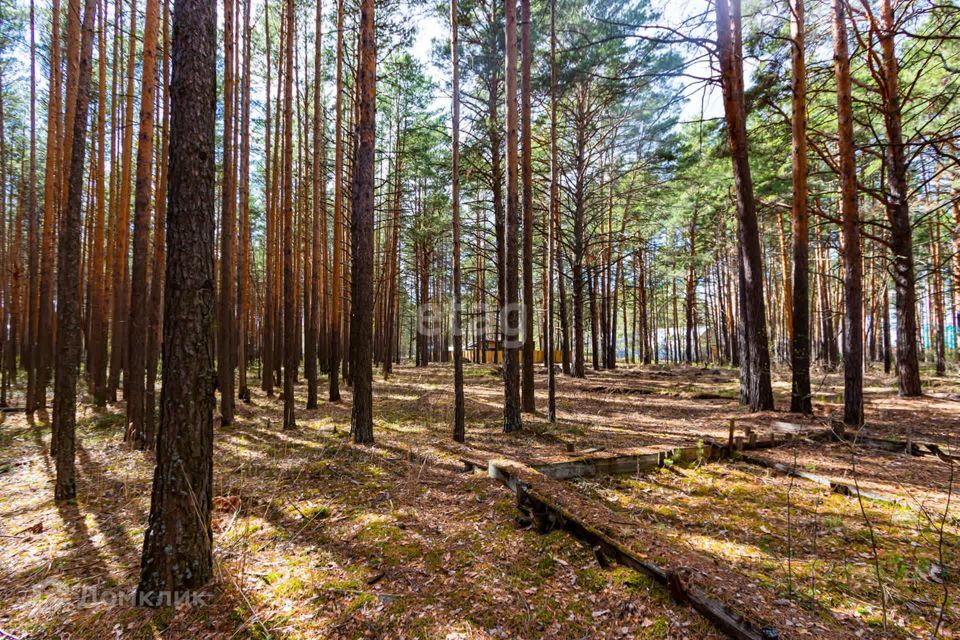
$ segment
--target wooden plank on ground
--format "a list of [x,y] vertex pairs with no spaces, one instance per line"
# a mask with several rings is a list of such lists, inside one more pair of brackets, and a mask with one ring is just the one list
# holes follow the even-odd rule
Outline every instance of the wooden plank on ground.
[[713,448],[707,444],[682,447],[647,448],[614,452],[598,452],[566,461],[531,465],[534,469],[555,480],[564,480],[576,478],[592,478],[610,475],[620,475],[635,474],[654,470],[669,464],[690,464],[702,461],[710,461],[715,455]]
[[[640,449],[617,451],[601,451],[560,462],[533,464],[534,469],[555,480],[565,480],[577,478],[592,478],[614,475],[636,474],[661,468],[669,463],[681,465],[717,461],[729,456],[732,446],[719,444],[709,439],[695,445],[678,447],[649,447]],[[751,433],[746,441],[737,442],[734,449],[747,451],[760,450],[780,446],[799,436],[815,440],[827,440],[833,435],[830,429],[808,429],[789,423],[774,422],[774,426],[781,425],[779,430],[763,434]]]
[[840,482],[829,478],[790,467],[784,464],[749,455],[739,454],[736,459],[752,465],[769,469],[785,475],[804,479],[830,488],[833,492],[848,496],[855,497],[859,496],[868,499],[903,506],[908,506],[907,502],[896,497],[858,489],[854,484]]
[[860,434],[845,440],[853,444],[894,453],[906,453],[918,457],[926,456],[935,457],[945,462],[955,462],[960,461],[960,457],[946,452],[937,444],[928,442],[899,440],[899,439],[870,436]]
[[872,436],[861,432],[849,432],[841,421],[833,421],[831,431],[834,435],[833,439],[848,443],[893,453],[906,453],[918,457],[926,456],[935,457],[944,462],[951,463],[960,461],[960,456],[949,452],[944,449],[944,445],[930,442],[918,441],[909,438],[905,440],[890,437]]
[[541,531],[562,529],[584,542],[601,558],[605,557],[645,574],[669,591],[676,601],[687,603],[729,637],[738,640],[765,640],[779,637],[774,628],[762,628],[713,598],[697,587],[689,584],[680,573],[665,569],[646,559],[581,516],[572,512],[545,490],[537,480],[537,476],[543,477],[536,469],[508,460],[490,460],[489,475],[511,488],[517,495],[518,507],[528,513]]
[[818,434],[824,429],[821,427],[794,423],[776,420],[770,423],[771,428],[774,432],[783,433],[790,433],[806,435],[811,434]]
[[478,470],[486,472],[489,459],[498,457],[497,454],[482,450],[476,449],[464,444],[453,442],[447,442],[442,447],[448,451],[458,459],[464,466],[462,471],[467,472]]

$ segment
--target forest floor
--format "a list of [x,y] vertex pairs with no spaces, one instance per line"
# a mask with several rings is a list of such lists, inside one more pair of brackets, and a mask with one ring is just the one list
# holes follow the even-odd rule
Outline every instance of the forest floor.
[[[349,443],[350,400],[305,411],[305,385],[298,385],[298,429],[282,431],[282,402],[255,389],[251,405],[239,403],[236,422],[216,429],[214,481],[215,579],[195,605],[156,610],[133,608],[125,599],[136,584],[153,470],[152,455],[129,450],[122,442],[123,403],[99,412],[84,404],[78,417],[78,498],[75,504],[57,505],[52,500],[54,472],[45,413],[30,422],[20,413],[6,413],[0,429],[0,637],[7,638],[650,638],[717,638],[721,634],[690,607],[675,602],[654,580],[621,566],[602,567],[594,553],[563,530],[542,534],[520,521],[513,492],[484,473],[465,473],[459,458],[510,459],[530,465],[568,461],[590,452],[620,452],[726,442],[732,418],[739,436],[747,427],[763,436],[777,420],[823,429],[840,416],[842,377],[835,373],[815,375],[815,416],[803,420],[778,411],[748,415],[737,404],[737,373],[730,369],[648,366],[589,373],[584,381],[558,375],[558,423],[545,421],[546,374],[537,367],[537,415],[527,415],[521,432],[502,434],[502,386],[495,366],[466,365],[467,449],[450,443],[452,369],[444,364],[424,369],[400,365],[388,381],[375,377],[375,445],[357,446]],[[749,453],[755,458],[865,492],[862,499],[740,459],[663,468],[647,473],[566,481],[563,491],[580,499],[587,516],[610,518],[638,554],[688,573],[691,581],[761,626],[776,627],[780,638],[929,637],[936,628],[943,637],[960,637],[958,546],[960,534],[952,462],[833,442],[798,438],[782,447]],[[873,372],[867,377],[865,434],[941,445],[943,451],[956,452],[960,430],[960,379],[926,377],[924,398],[897,398],[894,379]],[[774,382],[778,407],[788,407],[789,372]]]

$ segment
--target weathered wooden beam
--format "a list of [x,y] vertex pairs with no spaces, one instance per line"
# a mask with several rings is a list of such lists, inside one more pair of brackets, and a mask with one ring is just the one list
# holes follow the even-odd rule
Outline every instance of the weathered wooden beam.
[[804,479],[828,487],[832,491],[839,494],[854,497],[859,496],[868,499],[903,506],[909,506],[907,502],[896,497],[858,489],[855,485],[841,482],[815,474],[792,468],[780,463],[744,454],[739,454],[736,459],[746,463],[775,471],[785,475]]
[[945,462],[955,462],[960,461],[960,456],[948,453],[942,449],[940,445],[928,442],[903,440],[859,434],[848,438],[844,438],[842,441],[861,446],[894,453],[908,453],[913,456],[918,457],[926,456],[935,457]]
[[448,442],[443,445],[443,449],[455,456],[463,465],[462,472],[469,472],[477,470],[487,471],[488,459],[498,457],[494,453],[474,448],[464,444],[453,442]]
[[464,464],[464,473],[480,470],[485,470],[487,467],[487,461],[462,456],[458,459]]
[[537,464],[532,465],[534,469],[555,480],[566,480],[576,478],[593,478],[611,475],[635,474],[661,468],[670,462],[680,465],[721,460],[730,456],[731,450],[742,451],[762,450],[779,446],[801,436],[815,440],[827,440],[834,434],[830,429],[804,429],[788,423],[773,423],[781,425],[776,431],[761,435],[751,429],[747,433],[747,439],[737,435],[733,439],[733,446],[720,444],[708,439],[696,445],[679,447],[651,448],[635,451],[613,452],[598,452],[562,462]]
[[[516,493],[518,508],[529,515],[539,531],[546,532],[557,529],[566,531],[586,544],[598,557],[603,557],[651,577],[655,582],[669,591],[676,601],[688,604],[730,638],[737,640],[768,640],[779,637],[774,628],[761,628],[694,586],[688,585],[679,573],[665,569],[641,557],[626,546],[563,507],[560,503],[522,479],[517,471],[522,465],[511,461],[491,460],[489,464],[489,476],[501,481]],[[530,474],[538,473],[536,469],[527,468]]]
[[[835,439],[835,433],[830,429],[793,429],[797,426],[786,423],[775,422],[771,424],[775,430],[762,436],[751,430],[747,432],[747,438],[740,436],[734,436],[733,443],[722,444],[710,438],[704,440],[705,445],[713,450],[710,461],[727,459],[735,452],[763,450],[778,447],[798,439],[802,439],[814,441],[824,441]],[[789,428],[784,428],[785,424]]]
[[806,425],[776,420],[770,423],[771,429],[776,432],[785,433],[805,434],[810,432],[815,433],[819,433],[824,430]]
[[0,408],[0,413],[21,413],[25,411],[25,407],[17,407],[5,406]]
[[715,453],[712,446],[704,444],[692,446],[651,449],[642,451],[614,453],[598,452],[594,455],[585,455],[572,460],[554,463],[535,464],[531,466],[541,473],[555,480],[564,480],[576,478],[591,478],[609,475],[619,475],[634,474],[657,469],[669,463],[685,465],[715,459]]

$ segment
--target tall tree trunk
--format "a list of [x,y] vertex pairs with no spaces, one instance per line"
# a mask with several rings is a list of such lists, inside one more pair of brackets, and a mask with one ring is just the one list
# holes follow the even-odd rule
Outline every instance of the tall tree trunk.
[[890,239],[893,261],[893,274],[896,296],[897,332],[896,349],[899,392],[901,396],[918,396],[922,394],[917,347],[916,282],[914,263],[912,228],[909,209],[908,167],[902,130],[902,107],[899,92],[899,72],[895,40],[898,27],[895,23],[892,0],[881,0],[881,28],[877,31],[881,49],[883,83],[881,88],[885,129],[888,137],[885,153],[887,200],[886,210],[890,225]]
[[344,0],[338,0],[337,29],[336,93],[335,104],[335,134],[333,236],[331,322],[329,358],[329,401],[335,402],[340,400],[339,383],[341,310],[340,312],[341,293],[343,289],[342,279],[343,193],[344,168],[343,155],[343,96],[344,88],[343,79],[344,49],[343,29],[344,17]]
[[556,422],[556,377],[554,369],[554,292],[553,272],[555,258],[556,228],[555,222],[559,215],[559,174],[557,140],[557,75],[556,52],[557,41],[556,34],[556,0],[551,0],[550,7],[550,157],[550,198],[548,216],[547,255],[545,276],[547,283],[546,316],[546,347],[545,359],[548,377],[548,421],[552,424]]
[[156,440],[156,383],[162,335],[163,304],[164,296],[164,266],[166,259],[166,224],[169,139],[168,135],[170,119],[169,80],[170,52],[170,32],[169,27],[170,17],[169,2],[164,1],[163,6],[163,52],[161,78],[163,114],[161,136],[160,168],[155,200],[156,204],[152,263],[147,342],[147,375],[145,395],[145,429],[148,448],[154,448]]
[[[29,314],[21,308],[21,284],[22,274],[21,249],[22,221],[19,215],[9,211],[6,195],[6,189],[0,189],[0,205],[6,215],[1,219],[7,226],[7,237],[10,242],[7,261],[10,277],[6,284],[8,293],[7,299],[8,303],[5,307],[8,312],[8,329],[6,350],[4,360],[4,373],[1,391],[6,392],[17,379],[17,363],[19,347],[24,333],[20,321]],[[3,175],[0,183],[7,185],[8,159],[4,145],[5,137],[2,89],[2,72],[0,72],[0,171]],[[9,213],[9,223],[5,222]]]
[[[502,337],[503,312],[506,302],[505,292],[506,258],[505,232],[506,218],[504,207],[503,187],[504,181],[501,149],[503,138],[501,134],[499,110],[499,78],[493,66],[487,80],[488,93],[487,112],[487,126],[489,150],[491,157],[491,193],[494,216],[496,247],[497,297],[495,323],[497,339],[500,346],[494,350],[494,363],[499,363],[503,352]],[[496,30],[498,22],[498,0],[490,0],[488,52],[492,56],[498,55]]]
[[[556,252],[558,311],[561,333],[561,362],[562,372],[566,375],[571,375],[571,359],[569,319],[567,312],[567,301],[564,270],[563,269],[563,250]],[[556,244],[560,247],[562,234],[558,207],[554,222],[557,239]]]
[[285,49],[283,111],[284,122],[282,211],[283,223],[283,342],[284,364],[283,387],[284,410],[283,415],[283,428],[287,430],[296,428],[295,412],[294,383],[298,366],[298,352],[295,337],[297,319],[295,313],[293,213],[293,55],[296,17],[293,0],[286,0],[285,21]]
[[[55,230],[61,222],[69,194],[69,178],[72,167],[72,151],[74,124],[76,111],[82,34],[80,0],[73,0],[69,5],[67,40],[66,108],[62,124],[59,110],[55,115],[57,123],[54,129],[62,136],[57,161],[60,165],[59,173],[54,182],[51,206],[44,208],[43,233],[40,257],[39,287],[37,303],[37,321],[34,327],[33,366],[36,370],[32,394],[35,408],[46,407],[46,390],[49,382],[52,350],[54,345],[55,325],[53,304],[54,290],[54,266],[56,238]],[[54,432],[51,444],[51,453],[57,449],[57,415],[55,411],[53,419]],[[32,185],[28,203],[31,219],[35,219],[34,191]],[[31,157],[30,174],[34,175],[34,163]]]
[[531,106],[531,82],[532,44],[530,0],[520,0],[521,42],[521,172],[523,189],[522,202],[523,228],[523,348],[521,405],[524,412],[535,413],[534,365],[533,278],[533,208]]
[[264,180],[265,186],[264,195],[266,224],[265,245],[265,290],[263,308],[262,356],[261,385],[267,396],[272,398],[274,381],[274,342],[276,330],[274,308],[275,256],[276,234],[273,211],[273,183],[271,137],[271,67],[273,63],[271,55],[271,34],[269,24],[270,9],[269,0],[265,0],[264,12],[265,28],[266,95],[265,106],[265,163]]
[[944,289],[943,284],[940,249],[940,225],[939,218],[935,215],[928,219],[929,228],[931,261],[933,266],[932,281],[933,286],[932,305],[935,317],[931,319],[931,328],[935,333],[934,339],[935,359],[935,370],[938,377],[946,374]]
[[[63,224],[63,215],[69,195],[69,181],[72,168],[72,150],[82,36],[82,13],[80,0],[73,0],[68,4],[66,73],[65,78],[65,110],[63,121],[59,112],[55,115],[60,136],[58,148],[60,154],[58,176],[55,185],[57,191],[54,195],[55,207],[45,208],[39,258],[39,288],[31,302],[34,313],[34,319],[31,325],[32,341],[30,346],[32,381],[28,379],[27,405],[31,410],[46,407],[46,391],[49,380],[50,353],[54,335],[53,301],[55,284],[54,279],[54,260],[59,261],[59,254],[55,255],[55,226]],[[56,456],[59,432],[57,424],[59,413],[53,410],[50,454]],[[27,196],[28,213],[31,221],[36,220],[35,210],[30,207],[29,190]],[[31,252],[35,252],[36,226],[34,222],[34,233],[29,242]]]
[[[116,208],[116,234],[113,281],[113,327],[111,339],[111,358],[108,385],[108,398],[114,402],[120,383],[121,373],[125,372],[127,353],[129,283],[128,260],[130,237],[130,187],[132,167],[134,84],[134,75],[136,44],[136,0],[131,0],[131,11],[126,74],[126,97],[124,106],[119,199]],[[124,397],[126,398],[129,375],[124,375]]]
[[952,268],[953,290],[953,312],[954,344],[957,351],[957,358],[960,363],[960,192],[955,191],[952,207],[953,222],[952,229],[952,241],[953,251]]
[[[45,167],[43,210],[43,232],[44,248],[49,247],[43,274],[37,271],[40,267],[40,252],[39,223],[35,206],[28,208],[27,237],[27,325],[26,329],[27,347],[25,362],[27,369],[27,389],[26,409],[29,414],[46,404],[46,382],[41,383],[37,372],[41,366],[40,341],[40,310],[41,291],[45,284],[52,292],[53,282],[53,231],[59,212],[61,185],[64,180],[64,164],[71,162],[68,157],[65,161],[62,155],[66,141],[60,142],[63,124],[61,110],[60,29],[60,0],[54,0],[51,9],[53,27],[50,39],[50,80],[47,103],[47,157]],[[69,3],[70,13],[67,18],[69,41],[79,47],[80,1],[74,0]],[[37,84],[31,80],[31,105],[36,104],[32,88]],[[31,138],[36,138],[33,132],[35,116],[31,113]],[[35,43],[31,43],[31,57],[35,56]],[[34,176],[33,159],[29,175]],[[68,50],[68,66],[73,58]],[[76,68],[70,68],[68,72],[76,74]],[[71,94],[67,98],[76,101],[76,97]],[[31,58],[31,77],[34,66]],[[28,204],[35,201],[28,196]],[[51,450],[56,447],[53,441]],[[49,337],[49,329],[45,335]]]
[[819,296],[820,318],[822,353],[823,357],[831,369],[835,367],[839,361],[839,356],[833,318],[833,306],[831,302],[831,295],[828,271],[830,267],[829,257],[822,238],[818,242],[817,250],[819,269]]
[[80,292],[80,269],[81,215],[89,97],[96,0],[85,0],[83,18],[81,47],[77,77],[77,87],[72,134],[73,141],[68,184],[68,196],[59,232],[57,295],[61,336],[58,341],[55,377],[55,422],[57,430],[55,501],[66,501],[76,498],[75,459],[76,389],[81,353]]
[[133,260],[131,276],[128,348],[129,361],[126,375],[128,379],[127,414],[127,431],[124,438],[135,448],[141,450],[148,448],[144,421],[145,397],[146,340],[148,308],[147,303],[147,266],[149,247],[150,206],[153,171],[153,154],[155,93],[157,81],[157,50],[159,19],[159,0],[146,0],[146,8],[143,47],[142,80],[134,206]]
[[518,262],[517,239],[518,215],[518,168],[517,145],[518,141],[517,84],[517,27],[516,0],[505,0],[506,86],[506,135],[507,197],[505,245],[505,305],[502,312],[503,317],[504,363],[503,371],[504,383],[504,433],[521,429],[519,362],[519,334],[520,328],[518,306]]
[[[36,20],[34,1],[30,0],[30,158],[27,181],[27,207],[30,217],[30,223],[35,241],[37,233],[37,63]],[[48,110],[57,107],[56,118],[60,120],[59,105],[59,99],[53,100],[53,91],[60,91],[59,86],[55,86],[51,83]],[[45,398],[37,398],[37,390],[35,386],[33,399],[40,406],[44,406]],[[56,32],[59,33],[60,13],[54,13],[54,20],[57,24]],[[6,183],[2,183],[0,189],[7,189]],[[45,394],[45,389],[39,391]],[[54,152],[53,159],[57,158]],[[30,405],[26,410],[30,411]],[[48,179],[54,178],[50,175]],[[48,144],[50,139],[48,135]]]
[[373,442],[372,407],[372,355],[373,263],[376,84],[376,54],[374,0],[361,0],[357,82],[359,98],[357,128],[357,142],[352,174],[351,197],[351,252],[350,374],[353,381],[353,400],[351,416],[351,437],[356,444]]
[[[673,361],[679,363],[681,358],[681,350],[680,341],[678,304],[677,283],[677,277],[671,278],[672,296],[672,307],[673,339]],[[676,258],[673,261],[673,270],[676,271]]]
[[454,415],[453,438],[456,442],[465,442],[465,416],[462,329],[461,304],[461,250],[460,171],[459,138],[460,116],[459,71],[458,7],[457,0],[451,0],[451,55],[452,77],[452,199],[453,239],[452,244],[454,309],[453,315],[454,387]]
[[318,337],[318,347],[319,366],[322,371],[327,372],[329,363],[330,333],[330,270],[329,249],[327,183],[328,177],[326,117],[326,109],[323,90],[321,85],[320,95],[321,115],[323,120],[320,130],[320,139],[315,142],[320,148],[319,163],[321,174],[319,184],[319,193],[314,196],[319,199],[320,217],[320,262],[321,266],[320,285],[320,333]]
[[88,355],[89,376],[94,405],[101,408],[106,405],[106,361],[107,353],[104,280],[104,245],[106,233],[105,215],[106,197],[106,139],[105,135],[107,102],[107,89],[106,2],[103,2],[100,13],[101,27],[98,40],[98,89],[96,166],[95,173],[95,210],[94,235],[91,256],[91,274],[89,282],[89,303],[90,309]]
[[889,294],[888,287],[885,283],[883,290],[882,297],[882,312],[883,350],[884,372],[889,374],[892,367],[892,346],[890,320]]
[[685,301],[686,341],[685,360],[688,365],[693,363],[693,346],[695,339],[696,270],[694,261],[696,257],[696,237],[698,213],[698,206],[695,204],[688,233],[690,242],[689,253],[689,262],[686,282]]
[[[3,296],[3,308],[0,312],[0,334],[2,338],[0,345],[0,407],[8,407],[8,390],[11,382],[16,376],[16,356],[15,347],[17,340],[17,329],[18,313],[17,294],[14,290],[14,285],[18,279],[18,259],[10,247],[19,245],[20,228],[8,223],[7,197],[7,169],[6,138],[4,122],[3,75],[0,70],[0,235],[0,249],[2,253],[0,268],[6,277],[0,282],[0,290]],[[11,236],[15,236],[11,243]]]
[[[218,383],[220,393],[221,425],[232,423],[234,411],[234,369],[233,360],[235,356],[234,332],[235,308],[234,302],[235,286],[235,271],[236,211],[235,170],[233,161],[234,133],[234,74],[235,26],[233,0],[224,0],[224,53],[223,110],[224,116],[223,137],[222,187],[220,212],[221,222],[220,282],[217,347]],[[289,66],[286,77],[289,83],[291,74]],[[292,37],[288,33],[288,41],[292,43]]]
[[[792,344],[794,323],[793,318],[793,286],[791,268],[791,262],[788,256],[786,245],[786,232],[782,216],[778,211],[776,215],[778,227],[778,234],[781,263],[781,281],[783,289],[783,303],[784,321],[788,344]],[[793,207],[791,207],[791,221],[794,217]],[[793,126],[796,121],[796,114],[791,121]],[[803,103],[804,115],[805,115],[806,104],[804,99]],[[794,76],[791,80],[795,83],[798,79]],[[795,105],[792,110],[797,114],[797,109]],[[807,142],[803,138],[804,148]],[[792,229],[796,226],[792,221]],[[805,98],[805,83],[803,89]],[[796,93],[792,98],[797,99]],[[807,157],[804,155],[804,163]],[[807,212],[804,207],[803,213]],[[792,45],[795,49],[797,45]]]
[[763,288],[763,273],[759,234],[751,174],[748,157],[742,57],[740,0],[718,0],[716,4],[719,55],[724,106],[737,195],[738,242],[742,260],[741,269],[744,292],[741,313],[746,323],[748,353],[750,362],[748,384],[750,411],[770,410],[774,408],[771,380]]
[[834,61],[837,90],[838,133],[838,162],[841,186],[840,202],[843,245],[844,285],[843,361],[844,373],[844,424],[857,430],[863,423],[863,290],[862,259],[859,220],[852,100],[852,90],[844,6],[844,0],[833,0]]
[[805,47],[805,11],[804,0],[792,0],[791,6],[792,68],[792,137],[793,141],[792,168],[793,191],[791,208],[793,257],[792,300],[788,303],[792,311],[790,315],[791,326],[791,413],[812,414],[812,398],[810,384],[809,291],[809,226],[808,201],[807,117]]
[[305,338],[305,374],[308,384],[307,409],[315,409],[318,405],[318,383],[317,379],[318,345],[321,321],[320,317],[321,245],[326,242],[325,234],[321,237],[321,218],[324,214],[322,208],[323,203],[319,196],[322,189],[321,183],[326,180],[322,149],[324,142],[323,128],[322,45],[322,1],[318,1],[315,14],[315,38],[313,90],[314,94],[312,129],[313,144],[312,169],[313,206],[311,214],[312,222],[311,275],[309,302],[310,302],[310,319]]
[[[398,129],[395,143],[394,182],[393,201],[391,206],[392,228],[390,235],[390,244],[388,248],[387,279],[387,291],[385,303],[385,310],[383,374],[385,378],[392,372],[394,356],[398,354],[394,346],[394,338],[399,336],[395,329],[397,314],[399,283],[398,264],[402,184],[401,178],[403,153],[402,136]],[[397,118],[399,121],[399,100],[397,106]]]
[[145,534],[137,596],[139,603],[157,606],[160,594],[179,594],[202,587],[213,574],[211,516],[213,485],[213,424],[215,371],[214,362],[215,279],[214,272],[216,67],[216,3],[212,0],[177,0],[173,26],[173,67],[170,87],[171,105],[166,282],[160,427],[149,519]]
[[590,324],[591,347],[592,367],[594,371],[600,370],[598,328],[597,291],[596,293],[597,284],[596,266],[592,270],[588,262],[587,271],[588,295],[589,302]]
[[400,109],[400,100],[395,98],[394,102],[396,130],[393,134],[393,162],[388,161],[388,174],[386,182],[391,192],[385,195],[388,202],[384,225],[383,259],[380,275],[380,288],[376,295],[381,314],[378,320],[378,354],[385,380],[392,370],[394,326],[393,315],[393,302],[396,291],[393,269],[395,249],[399,247],[397,232],[397,218],[399,214],[400,169],[401,139],[402,139],[399,113]]
[[745,308],[747,303],[742,251],[737,250],[737,310],[737,350],[739,354],[739,375],[740,379],[739,394],[739,404],[744,405],[749,405],[751,401],[750,383],[751,379],[751,359],[749,353],[749,344],[748,325]]
[[[573,363],[572,376],[578,378],[585,378],[585,354],[584,335],[585,331],[583,313],[584,300],[583,289],[584,284],[585,224],[584,197],[586,164],[585,155],[586,140],[583,126],[576,126],[575,158],[574,217],[573,232],[572,265],[573,349]],[[585,109],[586,91],[582,86],[577,89],[577,114],[582,114]],[[583,116],[576,118],[582,122]]]
[[[282,77],[285,60],[283,45],[284,29],[281,20],[280,37],[277,55],[278,65],[277,92],[275,107],[274,145],[272,165],[273,169],[272,177],[271,206],[270,210],[273,221],[274,236],[271,245],[274,266],[271,305],[271,311],[273,318],[272,347],[273,357],[272,384],[282,388],[283,354],[283,307],[282,303],[283,289],[282,249],[283,239],[281,202],[282,188],[282,134],[283,112],[282,105],[284,93],[282,86]],[[281,17],[284,10],[284,5],[281,5]]]
[[249,202],[250,136],[249,122],[250,118],[251,58],[251,32],[250,17],[252,0],[244,0],[243,35],[243,75],[240,92],[241,113],[240,120],[240,182],[239,189],[240,237],[236,317],[237,341],[238,385],[237,398],[249,403],[250,395],[247,378],[248,346],[248,328],[250,279],[250,244],[251,238]]
[[639,323],[642,357],[642,364],[647,365],[651,364],[651,357],[654,350],[655,344],[651,344],[651,331],[649,319],[648,289],[647,284],[647,270],[642,240],[639,244],[636,260],[639,264],[638,285],[639,309]]

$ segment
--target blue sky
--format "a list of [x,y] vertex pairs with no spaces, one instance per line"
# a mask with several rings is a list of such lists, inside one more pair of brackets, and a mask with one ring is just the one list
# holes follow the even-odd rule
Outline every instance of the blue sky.
[[[413,47],[412,54],[424,64],[431,77],[443,88],[448,81],[448,73],[432,65],[431,56],[432,43],[436,40],[448,38],[447,27],[439,16],[429,12],[418,18],[418,31]],[[703,117],[708,118],[723,116],[721,96],[718,89],[712,90],[690,80],[683,80],[682,83],[689,98],[683,110],[682,116],[684,120],[698,119],[703,108]],[[703,12],[709,8],[707,0],[654,0],[654,5],[662,12],[664,25],[679,26],[685,19]],[[689,71],[691,75],[703,77],[710,73],[706,61],[700,61],[691,65]],[[435,98],[434,105],[436,109],[450,110],[450,95],[443,91]]]

